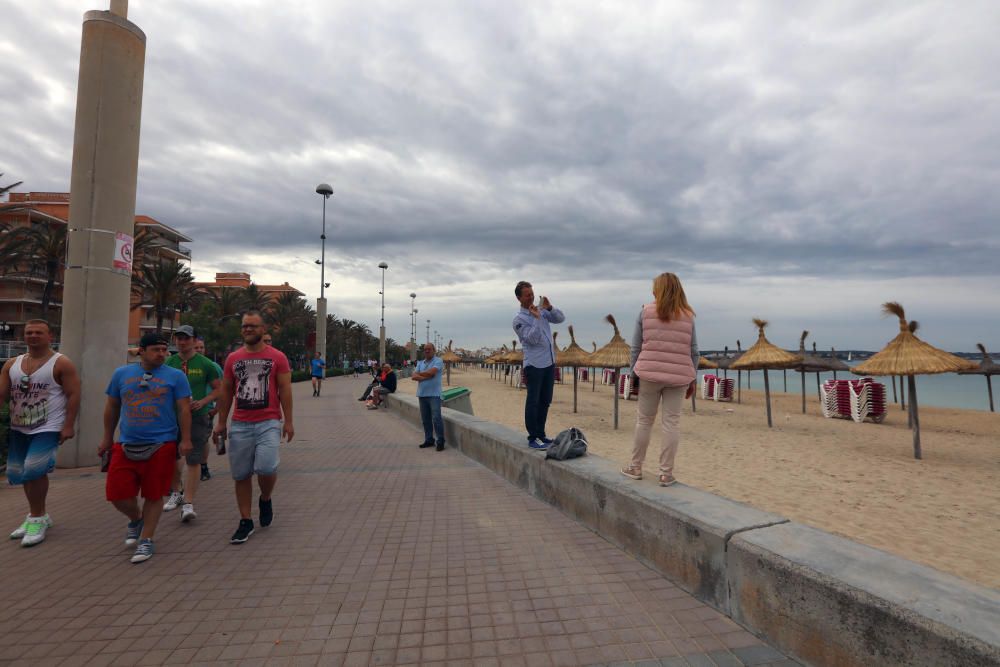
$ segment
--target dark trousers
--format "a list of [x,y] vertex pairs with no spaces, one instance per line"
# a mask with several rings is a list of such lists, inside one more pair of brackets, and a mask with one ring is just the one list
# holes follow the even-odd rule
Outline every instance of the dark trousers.
[[442,400],[440,397],[418,397],[421,419],[425,435],[424,440],[425,443],[435,442],[434,434],[437,434],[436,444],[445,444],[445,439],[444,428],[441,410]]
[[552,400],[555,371],[554,364],[543,368],[538,368],[526,365],[525,370],[527,390],[525,405],[525,424],[529,439],[533,438],[540,439],[545,438],[545,428],[549,407]]

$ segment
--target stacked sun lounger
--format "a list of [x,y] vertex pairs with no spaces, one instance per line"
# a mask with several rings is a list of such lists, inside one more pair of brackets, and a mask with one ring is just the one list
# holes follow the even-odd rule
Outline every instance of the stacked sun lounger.
[[589,381],[589,368],[579,368],[577,371],[579,381],[584,382]]
[[876,423],[882,422],[886,417],[885,384],[874,382],[871,377],[858,380],[829,380],[821,385],[821,409],[826,418],[852,419],[859,424],[869,418]]
[[563,380],[562,379],[562,370],[559,366],[554,369],[554,381],[561,384]]
[[639,383],[633,383],[631,374],[622,374],[619,378],[617,386],[619,397],[629,400],[638,397]]
[[701,398],[707,400],[711,400],[727,402],[732,400],[735,383],[733,379],[722,378],[712,374],[706,374],[702,376],[701,391]]
[[615,373],[613,369],[602,369],[602,374],[601,381],[602,385],[606,385],[613,384],[614,380]]

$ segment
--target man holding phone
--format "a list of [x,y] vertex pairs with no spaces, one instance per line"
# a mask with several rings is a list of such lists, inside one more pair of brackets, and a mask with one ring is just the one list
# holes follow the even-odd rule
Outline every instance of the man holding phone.
[[521,343],[524,356],[523,366],[525,371],[527,387],[524,416],[529,448],[544,450],[553,442],[547,437],[545,429],[548,411],[552,400],[555,374],[555,350],[549,323],[559,324],[565,320],[564,313],[552,306],[547,297],[542,296],[537,306],[534,302],[534,294],[532,284],[521,280],[515,287],[515,295],[521,306],[513,321],[513,328]]
[[[237,530],[231,538],[231,544],[243,544],[254,532],[251,508],[253,493],[253,477],[256,473],[260,491],[259,506],[259,520],[262,527],[269,526],[273,519],[272,493],[276,484],[281,436],[289,443],[294,436],[292,409],[291,370],[286,355],[263,342],[264,324],[260,311],[250,310],[243,316],[241,331],[244,343],[243,347],[231,353],[225,361],[221,395],[218,405],[218,421],[212,434],[217,444],[229,434],[229,460],[241,519]],[[226,426],[234,398],[236,406],[233,416],[231,432]]]

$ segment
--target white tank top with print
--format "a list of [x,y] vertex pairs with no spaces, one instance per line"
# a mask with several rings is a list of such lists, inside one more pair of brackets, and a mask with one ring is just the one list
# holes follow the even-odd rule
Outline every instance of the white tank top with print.
[[54,367],[61,354],[55,353],[44,365],[29,376],[23,372],[22,363],[27,355],[20,355],[9,369],[9,374],[11,389],[11,402],[10,423],[12,429],[29,435],[44,432],[61,431],[66,417],[66,397],[61,386],[54,379]]

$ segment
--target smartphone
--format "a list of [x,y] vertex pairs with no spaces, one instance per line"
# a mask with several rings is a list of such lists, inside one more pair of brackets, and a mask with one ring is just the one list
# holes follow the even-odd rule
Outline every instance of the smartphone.
[[226,452],[226,439],[224,436],[219,438],[218,442],[216,444],[216,449],[217,455],[224,455]]
[[110,466],[112,451],[110,449],[101,454],[101,463],[100,472],[104,473],[108,472]]

